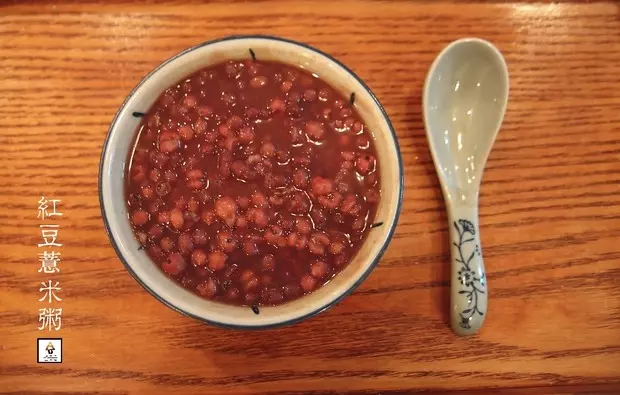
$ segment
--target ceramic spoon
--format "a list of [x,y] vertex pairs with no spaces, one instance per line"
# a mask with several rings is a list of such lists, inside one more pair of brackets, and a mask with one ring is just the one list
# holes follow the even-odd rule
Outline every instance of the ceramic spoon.
[[487,311],[487,284],[480,243],[478,220],[478,198],[481,179],[486,161],[503,119],[507,102],[509,87],[507,67],[502,54],[491,44],[480,39],[468,38],[455,41],[442,50],[433,64],[426,79],[423,96],[423,113],[427,137],[447,207],[451,242],[451,326],[458,335],[468,335],[477,332],[483,324]]

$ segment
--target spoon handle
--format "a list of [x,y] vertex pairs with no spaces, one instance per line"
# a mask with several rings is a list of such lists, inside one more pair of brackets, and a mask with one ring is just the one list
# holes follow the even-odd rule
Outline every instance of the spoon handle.
[[451,265],[451,323],[453,331],[459,335],[470,335],[476,333],[481,327],[487,314],[487,301],[488,295],[485,271],[480,243],[477,207],[452,207],[449,217],[450,225],[451,251],[452,260]]

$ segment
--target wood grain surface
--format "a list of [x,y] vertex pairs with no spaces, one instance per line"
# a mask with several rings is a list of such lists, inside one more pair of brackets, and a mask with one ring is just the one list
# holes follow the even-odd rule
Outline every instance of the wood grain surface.
[[[0,4],[0,393],[47,394],[206,394],[351,392],[356,394],[464,391],[487,394],[508,387],[507,393],[620,393],[620,17],[618,3],[563,3],[347,1],[329,2],[247,1],[181,4],[114,2],[20,2]],[[126,272],[107,239],[100,214],[97,185],[99,157],[109,124],[128,92],[157,64],[186,48],[216,37],[246,33],[272,34],[306,42],[338,57],[368,83],[385,107],[397,131],[404,158],[406,190],[402,215],[390,248],[374,272],[355,293],[324,314],[292,327],[252,333],[213,328],[183,316],[158,303]],[[489,316],[479,336],[457,339],[448,326],[449,248],[445,209],[421,122],[420,96],[425,74],[436,53],[453,39],[473,35],[491,40],[505,53],[511,77],[510,100],[504,124],[490,157],[481,190],[481,231],[490,290]],[[62,218],[44,221],[59,224],[62,259],[59,274],[38,274],[41,237],[36,203],[42,195],[61,200]],[[39,284],[50,279],[60,282],[63,314],[61,331],[38,331]],[[63,337],[63,364],[36,364],[36,338]]]

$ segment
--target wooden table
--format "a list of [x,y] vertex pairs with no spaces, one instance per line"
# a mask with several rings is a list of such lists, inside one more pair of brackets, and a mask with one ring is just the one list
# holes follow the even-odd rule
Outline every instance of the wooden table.
[[[352,392],[357,394],[460,390],[488,393],[490,388],[512,388],[509,393],[620,392],[620,24],[618,3],[563,3],[551,5],[479,2],[402,2],[392,1],[292,2],[266,1],[182,5],[136,4],[120,1],[47,5],[41,1],[0,5],[0,194],[2,202],[0,229],[0,391],[30,394],[203,394]],[[277,330],[247,333],[214,328],[177,314],[150,297],[125,270],[110,245],[101,220],[97,187],[99,155],[110,122],[127,93],[157,64],[187,47],[216,37],[245,33],[273,34],[307,42],[339,58],[361,76],[380,98],[397,130],[405,163],[406,190],[402,216],[388,252],[364,284],[336,307],[299,325]],[[488,163],[481,194],[481,229],[491,295],[489,314],[482,333],[472,338],[456,338],[448,327],[449,246],[444,206],[422,126],[420,100],[424,76],[436,53],[453,39],[475,35],[492,41],[505,53],[511,75],[510,101],[504,124]],[[59,281],[63,317],[61,331],[39,331],[40,282]],[[60,273],[38,273],[42,224],[59,224]],[[63,364],[36,364],[36,338],[63,337]],[[42,193],[48,199],[59,199],[60,217],[40,220],[37,209]]]

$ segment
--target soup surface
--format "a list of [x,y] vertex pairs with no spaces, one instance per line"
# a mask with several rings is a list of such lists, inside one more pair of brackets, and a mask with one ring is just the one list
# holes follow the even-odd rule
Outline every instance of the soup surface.
[[297,298],[322,286],[346,266],[361,245],[372,223],[380,197],[378,164],[371,134],[351,104],[349,98],[345,98],[316,76],[294,67],[274,62],[252,61],[230,61],[198,71],[166,90],[143,117],[134,151],[128,167],[126,195],[130,221],[138,240],[157,266],[183,286],[206,298],[238,305],[276,305]]

